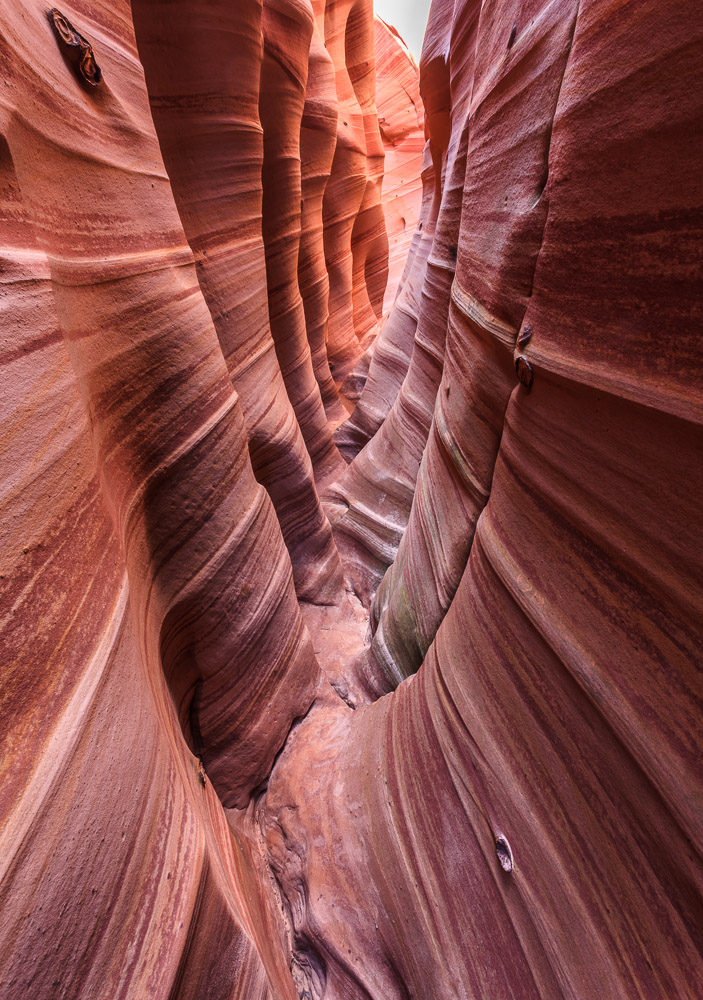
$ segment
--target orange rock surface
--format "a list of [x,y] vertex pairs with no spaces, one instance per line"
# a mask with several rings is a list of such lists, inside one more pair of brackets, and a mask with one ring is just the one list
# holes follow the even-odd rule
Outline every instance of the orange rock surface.
[[376,62],[378,79],[376,102],[385,155],[383,186],[383,204],[389,241],[389,277],[384,300],[384,312],[391,308],[405,270],[412,240],[418,224],[422,202],[422,160],[425,143],[423,106],[420,94],[420,74],[413,58],[395,29],[376,16],[374,21]]
[[[297,220],[290,219],[294,233],[286,232],[290,245],[285,285],[271,291],[275,345],[269,323],[269,300],[262,229],[262,170],[264,147],[259,111],[260,82],[262,74],[262,10],[260,0],[237,3],[211,3],[200,14],[198,32],[192,31],[191,4],[170,2],[168,19],[159,0],[134,0],[132,6],[153,117],[179,214],[196,260],[198,279],[211,314],[232,381],[242,405],[254,473],[272,498],[293,563],[299,596],[333,599],[341,586],[341,567],[326,519],[320,507],[313,482],[311,455],[322,475],[336,454],[314,384],[297,288],[289,267],[295,268]],[[286,332],[286,303],[281,303],[281,290],[288,288],[295,324]],[[186,142],[189,156],[181,155]]]
[[351,460],[378,429],[389,411],[407,370],[417,321],[416,291],[422,286],[423,268],[432,233],[433,177],[428,149],[423,170],[424,128],[418,70],[402,41],[379,17],[375,19],[376,48],[381,84],[377,96],[379,119],[385,152],[385,169],[383,202],[389,236],[390,271],[385,303],[388,312],[380,333],[360,366],[362,389],[358,404],[351,418],[337,431],[336,439],[342,453]]
[[693,1000],[703,980],[703,528],[702,278],[703,32],[693,0],[433,0],[419,71],[369,0],[73,0],[60,11],[0,1],[0,357],[4,385],[0,447],[0,998],[435,1000]]

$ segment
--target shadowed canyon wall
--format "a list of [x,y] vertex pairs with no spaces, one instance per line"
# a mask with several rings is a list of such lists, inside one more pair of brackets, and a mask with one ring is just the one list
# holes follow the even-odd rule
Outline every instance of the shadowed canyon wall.
[[0,354],[3,375],[0,550],[0,998],[182,998],[699,1000],[703,978],[703,530],[699,513],[703,482],[703,264],[703,31],[693,0],[433,0],[419,69],[368,0],[71,0],[59,13],[31,0],[0,0]]

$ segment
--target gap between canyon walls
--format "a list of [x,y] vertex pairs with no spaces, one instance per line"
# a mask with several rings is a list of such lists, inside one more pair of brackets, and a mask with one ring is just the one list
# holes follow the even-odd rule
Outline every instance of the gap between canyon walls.
[[368,0],[69,0],[61,15],[0,0],[0,250],[8,431],[0,442],[3,682],[0,997],[269,998],[689,1000],[702,975],[701,673],[701,407],[700,268],[693,264],[703,216],[701,27],[692,0],[432,0],[420,71]]

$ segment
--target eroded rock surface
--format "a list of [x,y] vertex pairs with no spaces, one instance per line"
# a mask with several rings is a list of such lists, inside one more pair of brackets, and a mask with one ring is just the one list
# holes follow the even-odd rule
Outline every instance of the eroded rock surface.
[[407,51],[366,0],[73,1],[59,12],[0,1],[0,290],[3,435],[1,441],[0,998],[347,998],[693,1000],[703,979],[703,716],[701,338],[703,191],[703,32],[693,0],[433,0],[418,78]]

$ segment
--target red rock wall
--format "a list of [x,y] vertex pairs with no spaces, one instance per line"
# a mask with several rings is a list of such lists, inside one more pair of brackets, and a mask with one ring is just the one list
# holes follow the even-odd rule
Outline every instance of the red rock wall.
[[[434,3],[422,62],[432,151],[441,155],[442,200],[421,294],[443,303],[447,324],[425,325],[440,312],[420,311],[410,369],[388,418],[337,486],[349,509],[336,523],[360,591],[369,598],[384,564],[392,564],[374,604],[374,665],[380,690],[417,671],[391,695],[354,712],[318,706],[288,743],[270,783],[265,806],[269,849],[292,904],[299,940],[314,941],[325,958],[327,996],[690,998],[702,979],[701,819],[701,529],[697,506],[703,479],[700,389],[692,384],[700,365],[700,260],[693,249],[702,219],[700,39],[692,4],[519,3]],[[442,65],[447,50],[451,132],[448,143]],[[413,397],[421,418],[401,424]]]
[[304,305],[307,334],[315,374],[329,423],[333,426],[344,420],[348,414],[340,398],[330,368],[327,339],[328,335],[330,282],[325,259],[323,202],[335,155],[338,125],[338,112],[334,64],[325,44],[325,0],[315,0],[313,5],[314,21],[310,46],[307,80],[300,138],[302,213],[298,273],[299,286]]
[[273,946],[268,903],[248,890],[248,853],[227,828],[221,804],[244,804],[270,767],[294,719],[308,710],[319,671],[296,601],[291,569],[272,504],[252,473],[242,413],[184,234],[155,134],[127,3],[72,5],[70,15],[93,43],[104,80],[94,89],[83,82],[56,41],[45,10],[2,5],[2,151],[3,357],[7,387],[3,466],[3,727],[0,993],[5,997],[110,996],[266,996],[271,981],[283,995],[293,995],[280,950]]
[[420,73],[410,53],[395,29],[376,16],[374,20],[375,51],[378,80],[376,98],[379,124],[384,147],[383,205],[389,241],[389,277],[384,300],[384,312],[388,312],[396,297],[419,219],[422,203],[422,158],[425,144],[424,113],[420,91]]
[[[703,34],[693,1],[433,0],[420,71],[428,141],[414,178],[424,193],[399,290],[375,347],[388,262],[380,183],[383,128],[398,110],[398,51],[365,0],[217,0],[195,7],[180,0],[73,0],[63,12],[94,49],[60,44],[43,7],[0,3],[0,232],[3,392],[1,563],[0,998],[63,997],[487,998],[691,1000],[703,979],[702,571],[701,292]],[[335,432],[348,393],[360,391],[356,412]],[[370,610],[370,638],[363,608],[342,583],[342,570]]]
[[334,66],[338,114],[337,140],[331,171],[325,191],[323,208],[325,257],[330,284],[328,342],[328,356],[333,376],[339,381],[349,375],[374,332],[381,310],[387,270],[387,241],[380,198],[381,192],[383,150],[375,107],[375,73],[373,27],[373,6],[371,0],[327,0],[324,18],[326,46]]
[[264,131],[263,194],[263,231],[266,254],[270,320],[277,354],[289,396],[297,417],[320,484],[338,477],[344,465],[333,440],[313,367],[307,336],[304,303],[298,286],[298,274],[302,205],[302,186],[300,142],[314,17],[311,4],[305,0],[264,0],[262,28],[264,42],[259,111]]
[[423,169],[424,134],[422,109],[417,68],[400,39],[381,19],[376,18],[376,47],[381,85],[377,97],[379,120],[386,154],[383,203],[390,240],[389,246],[390,276],[385,301],[391,306],[378,336],[357,370],[363,376],[361,396],[352,416],[337,432],[335,437],[342,453],[350,461],[379,428],[390,408],[407,371],[417,319],[414,291],[420,288],[427,249],[431,240],[433,183],[429,152]]
[[[198,279],[215,324],[225,360],[242,405],[254,473],[272,498],[293,563],[299,596],[332,599],[341,585],[341,565],[313,484],[311,455],[320,474],[333,465],[335,452],[315,384],[294,272],[300,219],[294,213],[285,232],[291,252],[279,262],[287,281],[267,286],[262,226],[262,170],[264,147],[258,102],[262,72],[262,9],[260,0],[238,4],[210,3],[198,16],[198,31],[193,30],[190,3],[171,1],[166,10],[161,0],[134,0],[132,7],[157,132],[179,213],[196,261]],[[274,203],[270,216],[280,224],[284,209]],[[289,288],[290,310],[280,297]],[[269,287],[273,321],[269,326]],[[295,317],[287,328],[281,317]],[[279,247],[271,236],[271,255]]]

